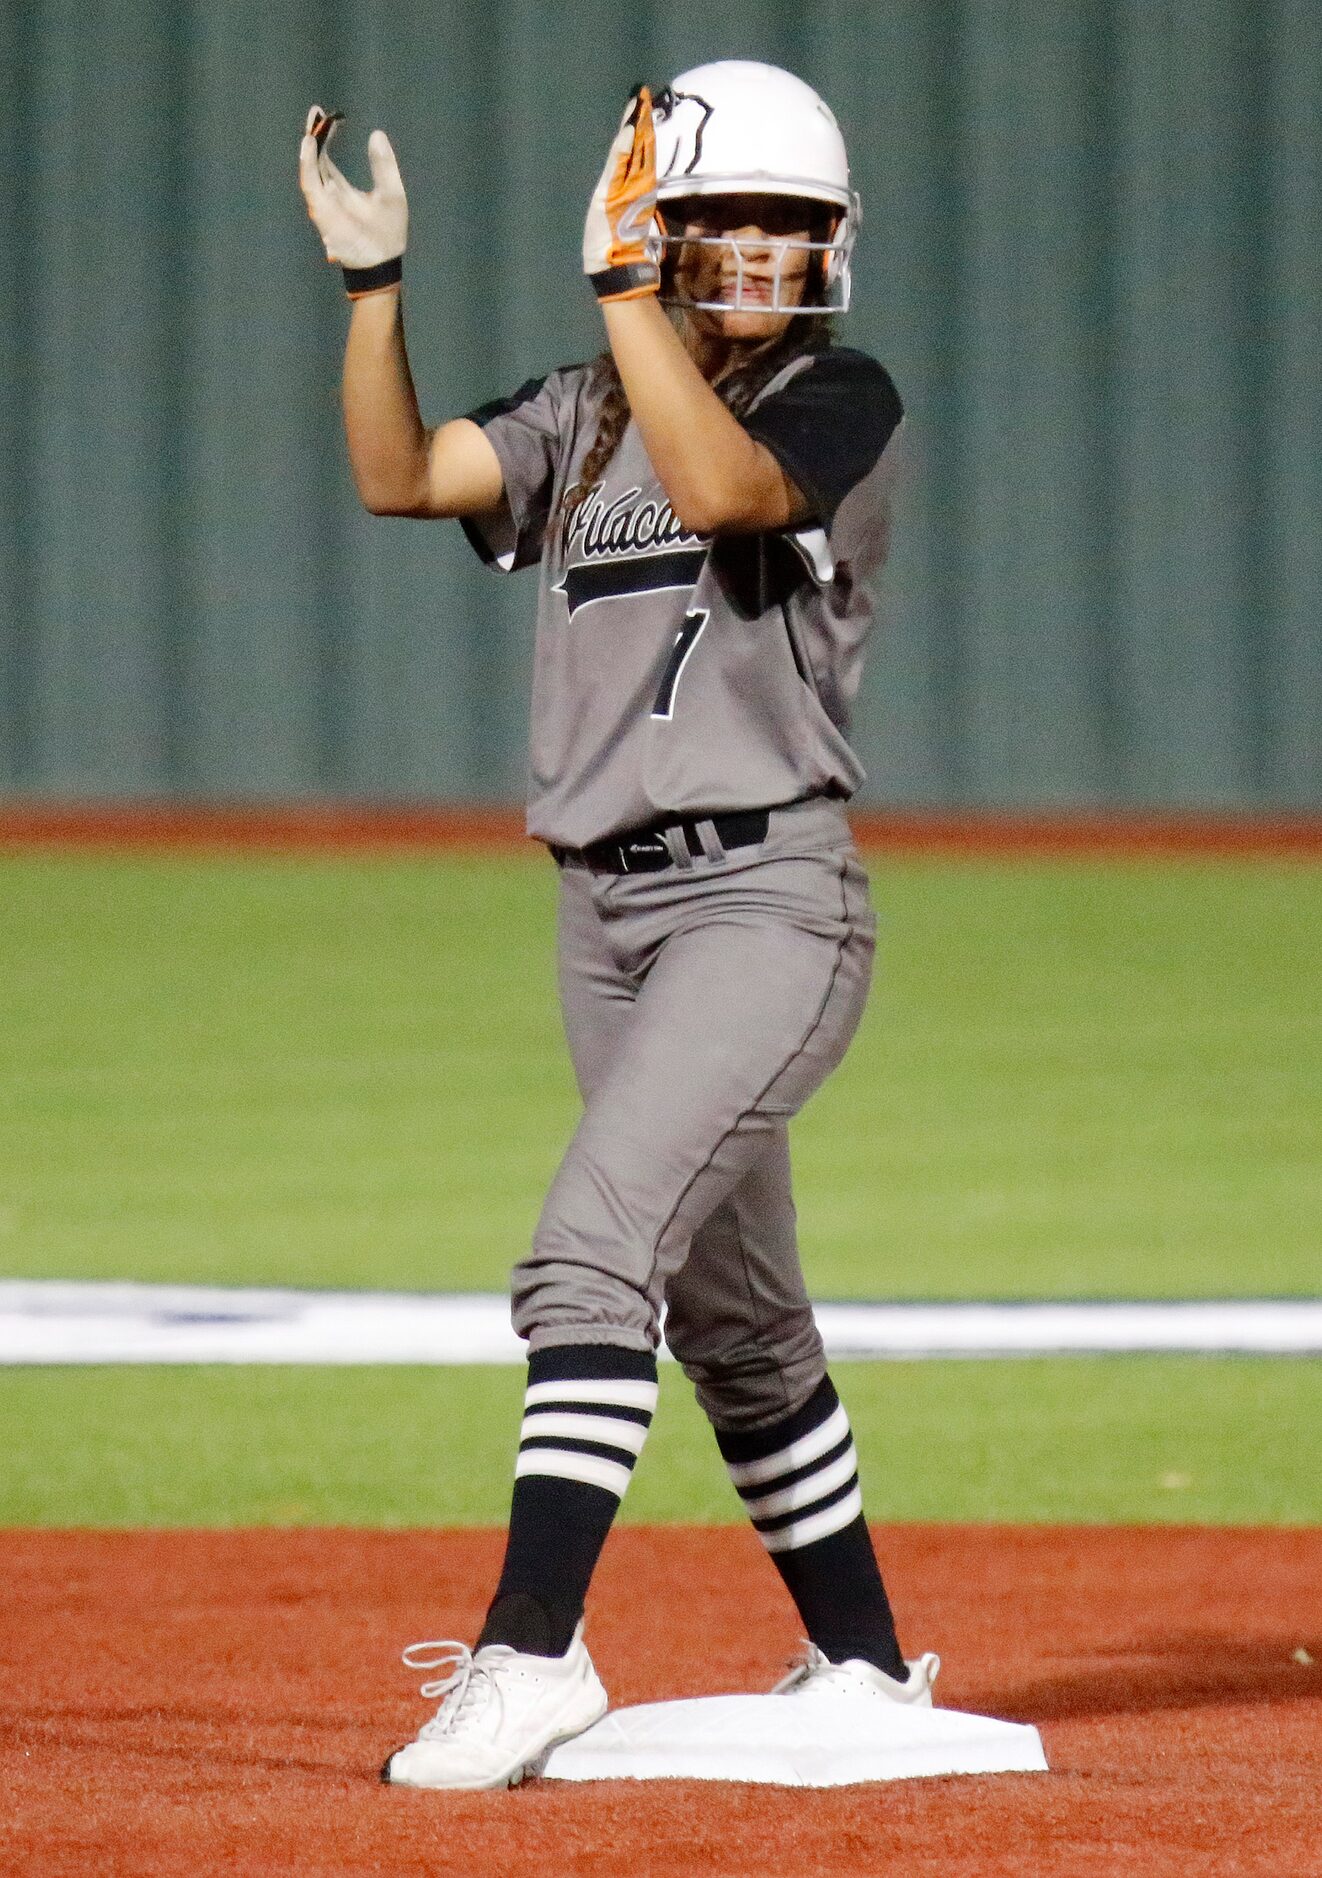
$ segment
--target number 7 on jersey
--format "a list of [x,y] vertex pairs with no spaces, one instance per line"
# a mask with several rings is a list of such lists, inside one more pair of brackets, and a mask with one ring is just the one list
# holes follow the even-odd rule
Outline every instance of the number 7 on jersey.
[[672,718],[676,691],[684,668],[709,618],[709,611],[704,609],[688,613],[679,630],[667,659],[651,714],[652,719],[668,721]]

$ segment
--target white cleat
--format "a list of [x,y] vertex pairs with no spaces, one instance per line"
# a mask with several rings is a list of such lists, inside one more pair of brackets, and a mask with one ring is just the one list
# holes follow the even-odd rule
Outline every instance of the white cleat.
[[903,1705],[929,1708],[933,1706],[932,1688],[940,1667],[940,1657],[930,1651],[908,1665],[908,1681],[901,1682],[862,1659],[850,1659],[834,1665],[816,1645],[808,1644],[806,1657],[774,1689],[771,1693],[799,1698],[829,1698],[838,1696],[878,1699]]
[[564,1657],[527,1655],[504,1645],[488,1645],[474,1654],[465,1644],[449,1641],[414,1644],[403,1652],[403,1662],[412,1669],[449,1669],[450,1674],[421,1686],[423,1698],[441,1700],[435,1716],[424,1724],[415,1740],[391,1754],[380,1772],[383,1782],[423,1789],[483,1789],[513,1787],[538,1770],[553,1747],[584,1732],[605,1714],[609,1701],[581,1639],[581,1623]]

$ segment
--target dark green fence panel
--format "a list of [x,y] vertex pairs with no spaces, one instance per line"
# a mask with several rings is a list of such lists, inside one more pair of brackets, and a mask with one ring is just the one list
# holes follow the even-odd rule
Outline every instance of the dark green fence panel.
[[1060,0],[891,0],[606,6],[602,0],[390,7],[381,0],[205,6],[198,0],[2,0],[0,75],[6,153],[0,224],[0,792],[54,796],[493,798],[521,791],[532,593],[483,573],[454,527],[368,519],[357,510],[344,459],[336,399],[344,307],[293,182],[298,127],[313,97],[351,111],[339,152],[360,177],[367,129],[389,127],[411,192],[408,329],[424,410],[436,421],[601,343],[576,262],[583,207],[628,84],[714,56],[759,56],[790,65],[823,89],[845,125],[866,210],[850,336],[888,360],[910,407],[908,484],[856,730],[875,800],[934,804],[1322,806],[1322,12],[1312,0]]

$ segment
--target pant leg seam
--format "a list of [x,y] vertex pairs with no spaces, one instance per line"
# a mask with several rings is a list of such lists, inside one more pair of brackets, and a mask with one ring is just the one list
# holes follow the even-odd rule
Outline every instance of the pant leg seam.
[[842,855],[837,862],[841,899],[841,917],[846,929],[837,947],[829,981],[817,1011],[799,1043],[767,1081],[754,1099],[735,1118],[713,1145],[708,1155],[684,1184],[672,1207],[654,1236],[651,1261],[646,1289],[649,1296],[654,1284],[661,1242],[692,1187],[712,1163],[721,1149],[748,1116],[756,1111],[768,1092],[805,1050],[824,1020],[852,934],[848,929],[848,903],[845,888],[845,860]]
[[[731,1196],[731,1209],[740,1261],[753,1319],[754,1336],[761,1342],[763,1331],[763,1320],[752,1282],[737,1204],[737,1189]],[[785,1381],[783,1369],[778,1367],[775,1373],[784,1399],[788,1402],[788,1391]]]

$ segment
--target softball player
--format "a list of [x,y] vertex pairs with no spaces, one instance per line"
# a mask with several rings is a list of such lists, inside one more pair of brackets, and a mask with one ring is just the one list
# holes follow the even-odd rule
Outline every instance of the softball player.
[[708,1414],[735,1485],[802,1616],[810,1649],[781,1689],[787,1698],[930,1703],[936,1656],[905,1663],[864,1521],[850,1425],[827,1374],[797,1255],[786,1124],[842,1057],[865,1007],[875,927],[843,808],[862,775],[845,733],[872,611],[864,583],[885,559],[899,397],[879,363],[831,342],[832,317],[847,308],[859,209],[836,120],[810,87],[777,68],[740,61],[705,65],[631,102],[586,216],[583,267],[604,309],[607,350],[431,431],[421,421],[405,354],[399,292],[408,216],[398,168],[384,133],[370,136],[371,193],[352,189],[325,153],[334,120],[314,106],[301,147],[301,183],[310,213],[354,300],[343,375],[347,439],[358,491],[372,512],[456,518],[493,569],[539,568],[528,826],[559,863],[559,989],[584,1111],[513,1283],[513,1323],[530,1346],[528,1380],[504,1566],[478,1645],[418,1644],[404,1653],[438,1712],[382,1769],[388,1782],[435,1788],[511,1786],[607,1708],[582,1636],[584,1596],[655,1409],[659,1321]]

